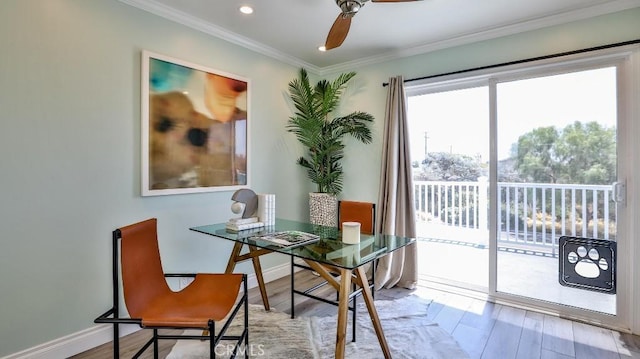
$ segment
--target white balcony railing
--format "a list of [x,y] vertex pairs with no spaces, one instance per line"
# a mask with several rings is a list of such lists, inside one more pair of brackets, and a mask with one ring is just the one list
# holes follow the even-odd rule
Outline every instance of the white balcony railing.
[[[557,238],[564,235],[616,240],[616,208],[613,198],[613,189],[611,185],[549,184],[535,183],[498,183],[498,194],[499,210],[497,215],[499,225],[498,238],[499,244],[517,244],[539,247],[546,247],[555,254],[557,246]],[[488,229],[488,181],[482,180],[474,182],[414,181],[414,192],[416,204],[417,222],[437,223],[455,227],[484,230]]]

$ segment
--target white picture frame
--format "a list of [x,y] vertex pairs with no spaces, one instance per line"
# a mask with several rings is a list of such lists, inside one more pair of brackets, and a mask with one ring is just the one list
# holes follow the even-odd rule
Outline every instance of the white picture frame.
[[249,163],[250,103],[250,80],[241,76],[209,68],[171,57],[144,50],[142,54],[141,138],[142,196],[150,196],[221,191],[234,191],[241,188],[248,188],[250,183]]

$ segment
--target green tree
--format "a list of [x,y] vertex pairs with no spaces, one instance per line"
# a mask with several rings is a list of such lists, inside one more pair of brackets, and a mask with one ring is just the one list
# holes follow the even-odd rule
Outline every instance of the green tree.
[[616,133],[615,128],[605,128],[596,122],[591,122],[584,124],[576,122],[564,128],[556,150],[559,157],[563,159],[564,181],[576,183],[595,184],[610,184],[616,180]]
[[553,183],[603,184],[609,184],[616,180],[616,133],[615,128],[606,128],[596,122],[583,123],[575,122],[560,130],[553,127],[540,127],[519,137],[517,144],[514,149],[515,167],[522,178],[530,182]]
[[422,161],[423,169],[422,180],[455,181],[476,181],[478,177],[482,175],[482,169],[479,163],[469,155],[454,154],[443,152],[433,152],[428,154],[426,158]]
[[558,179],[560,168],[559,169],[560,162],[556,154],[555,147],[558,142],[560,135],[555,127],[540,127],[519,137],[515,155],[516,161],[516,168],[521,175],[536,182],[551,183],[556,183]]

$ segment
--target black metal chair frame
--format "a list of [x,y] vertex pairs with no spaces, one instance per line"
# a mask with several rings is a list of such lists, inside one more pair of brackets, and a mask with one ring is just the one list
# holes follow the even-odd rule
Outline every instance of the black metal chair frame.
[[[314,270],[307,265],[294,262],[294,256],[291,256],[291,272],[290,276],[291,296],[291,319],[295,318],[295,295],[297,294],[329,304],[336,306],[339,306],[339,293],[336,294],[336,299],[334,300],[324,298],[311,293],[329,284],[326,280],[304,290],[297,290],[295,286],[295,276],[296,268],[312,271]],[[352,342],[356,342],[356,324],[357,312],[356,307],[357,301],[357,297],[362,294],[362,288],[358,288],[354,282],[352,285],[352,291],[349,296],[349,300],[352,304],[347,309],[352,312]],[[376,264],[377,260],[372,260],[372,277],[369,281],[369,285],[373,297],[375,300],[375,278]],[[372,207],[372,227],[375,233],[375,202]],[[338,206],[338,218],[340,218],[340,206]],[[335,276],[338,276],[338,274],[331,273]]]
[[[143,329],[153,329],[153,335],[151,339],[144,344],[132,358],[138,358],[145,352],[147,348],[153,344],[154,354],[154,358],[158,359],[158,340],[210,340],[210,348],[211,358],[215,358],[215,347],[223,340],[232,340],[236,341],[231,359],[235,358],[242,343],[248,343],[248,298],[247,275],[243,273],[243,295],[231,312],[227,320],[222,327],[218,336],[215,336],[215,322],[209,319],[207,331],[209,335],[174,335],[160,334],[159,329],[204,329],[202,328],[193,328],[164,326],[160,327],[144,326],[141,318],[119,317],[119,262],[118,257],[119,253],[118,248],[121,237],[120,229],[113,231],[112,244],[113,248],[112,257],[113,264],[112,266],[113,304],[112,308],[102,314],[94,320],[95,323],[106,324],[113,324],[113,357],[116,359],[120,358],[119,340],[120,342],[119,329],[119,324],[134,324],[138,325]],[[242,306],[244,306],[244,329],[241,335],[225,335],[228,328]],[[164,273],[165,278],[172,277],[184,278],[195,277],[196,273]],[[245,358],[248,358],[248,348],[244,348]]]

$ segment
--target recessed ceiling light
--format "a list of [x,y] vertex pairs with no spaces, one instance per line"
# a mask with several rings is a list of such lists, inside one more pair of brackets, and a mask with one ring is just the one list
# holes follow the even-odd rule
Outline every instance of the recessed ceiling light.
[[326,51],[326,47],[323,45],[324,46],[319,46],[318,49],[319,51],[324,52]]
[[250,6],[246,5],[239,7],[240,12],[244,14],[252,14],[253,12],[253,8]]

